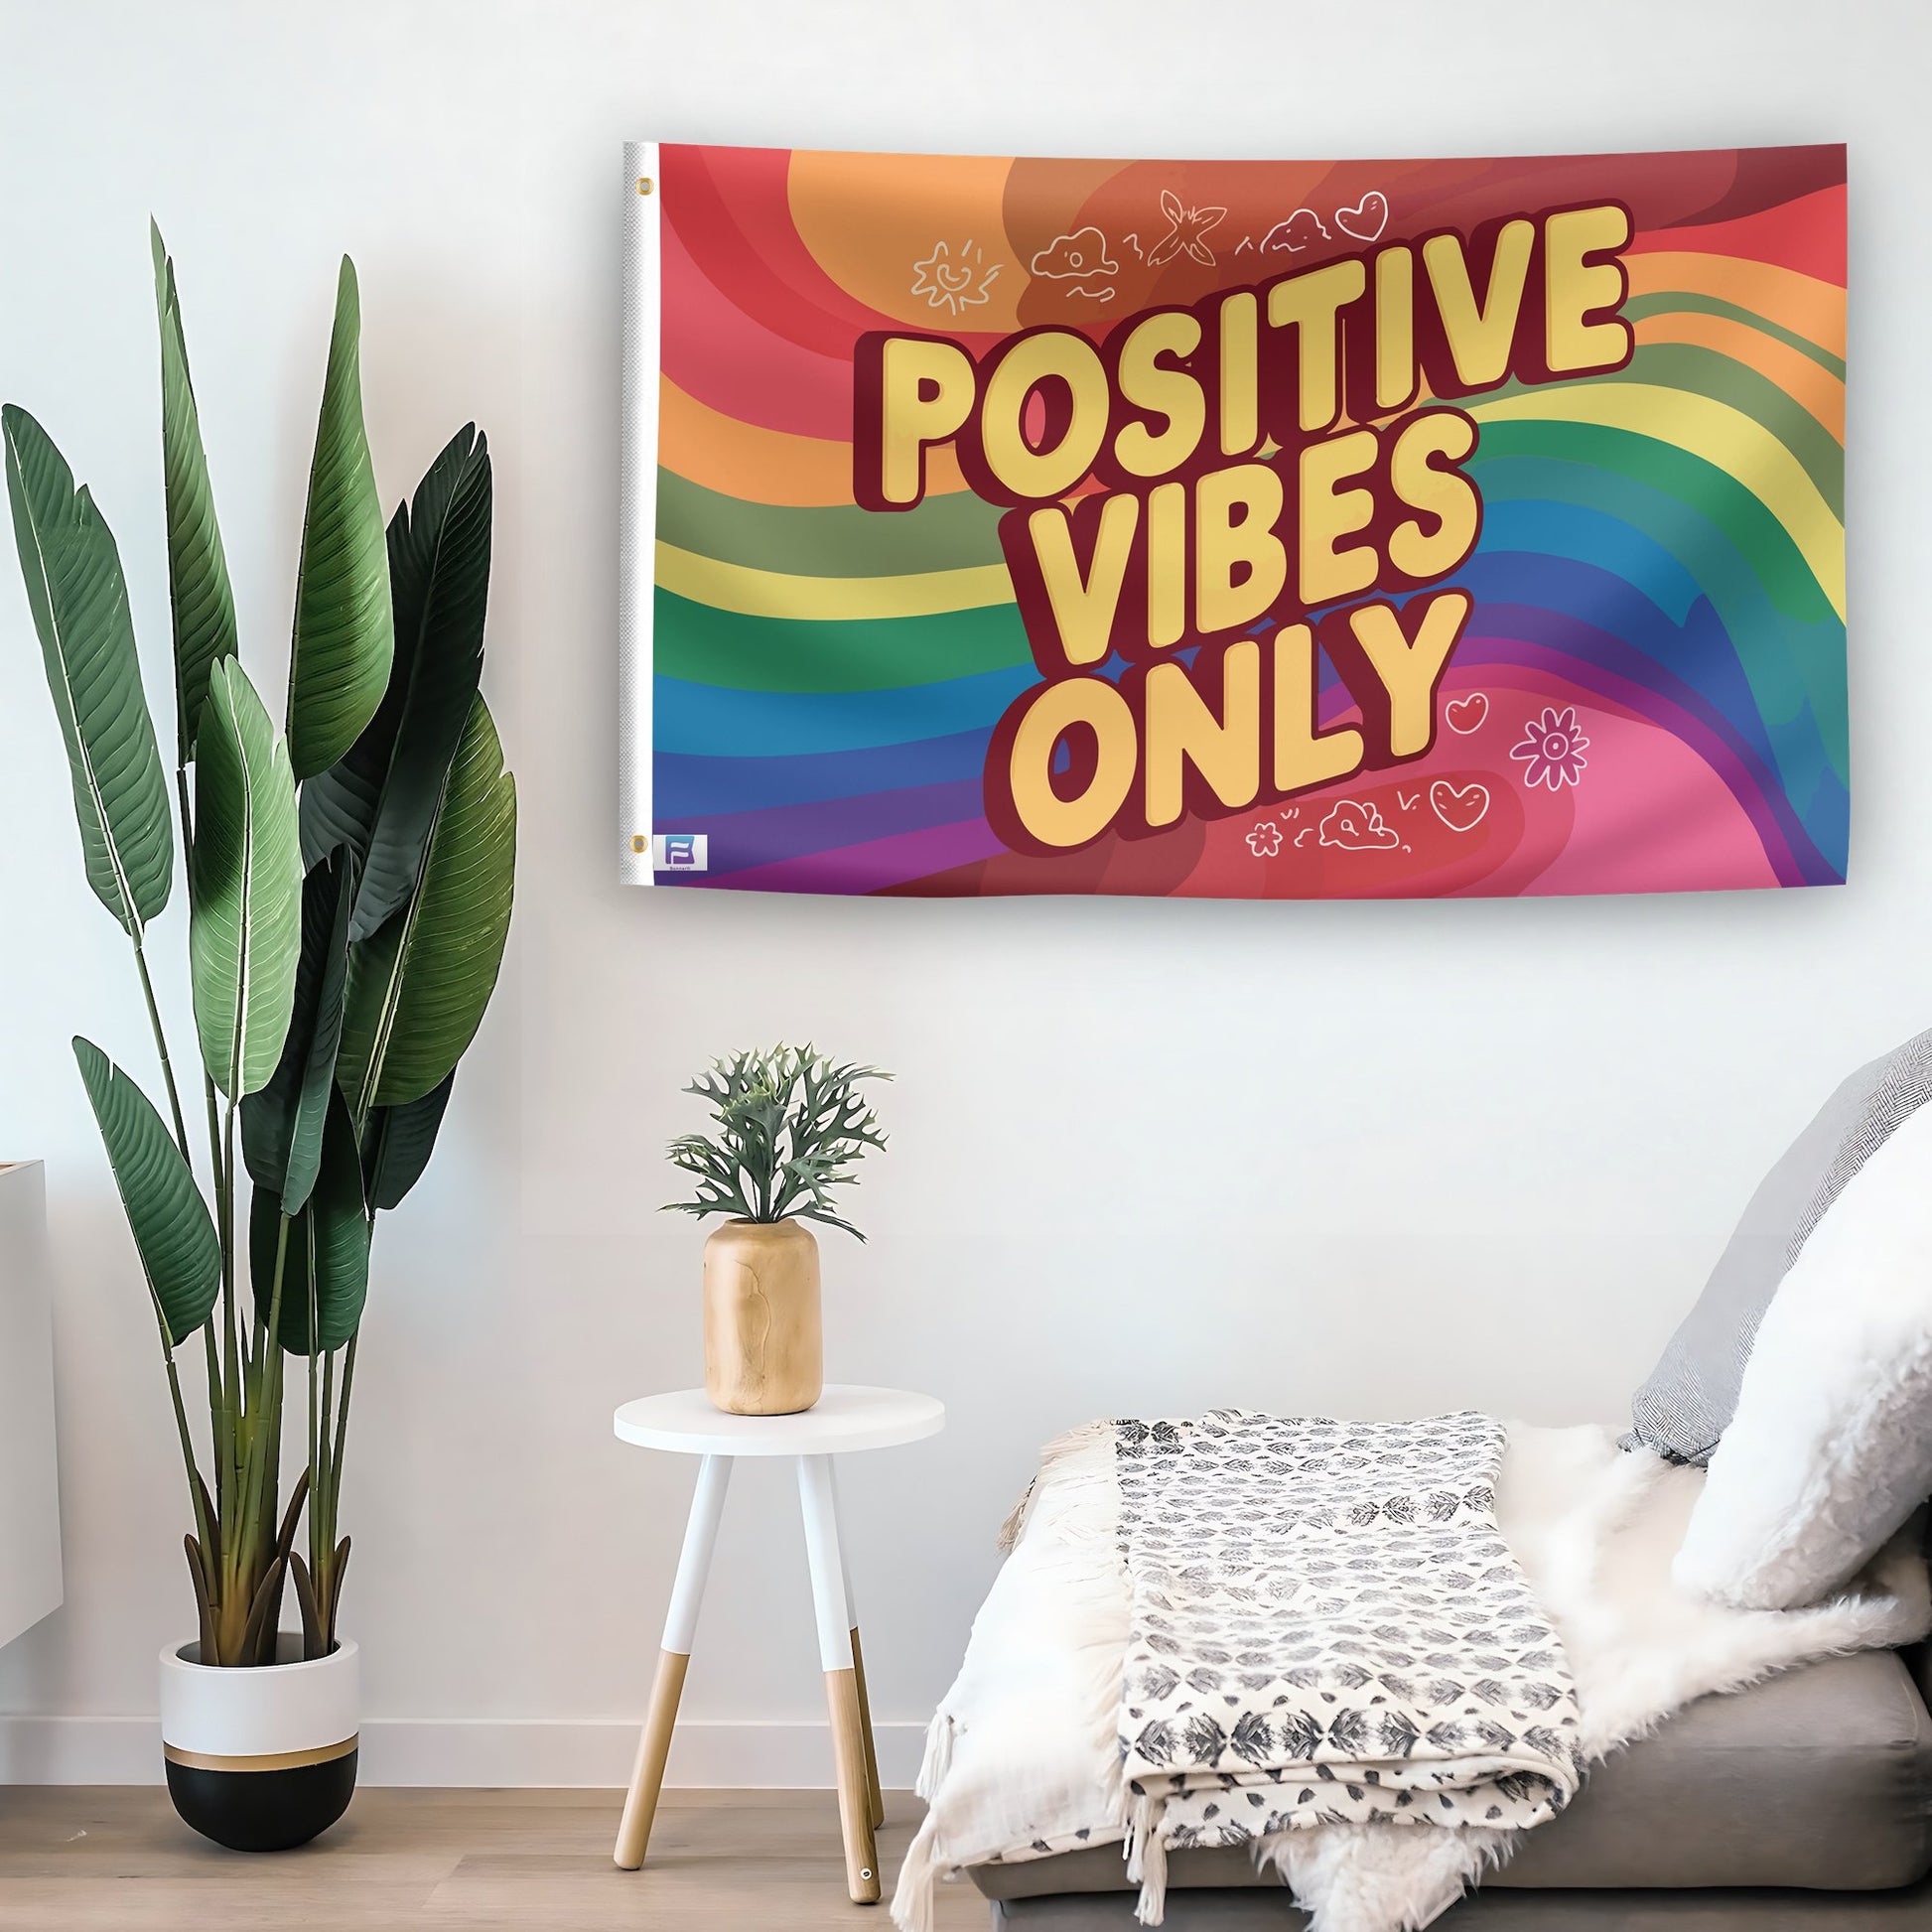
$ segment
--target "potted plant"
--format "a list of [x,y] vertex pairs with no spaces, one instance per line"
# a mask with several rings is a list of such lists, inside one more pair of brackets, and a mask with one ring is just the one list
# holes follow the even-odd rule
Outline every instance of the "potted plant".
[[[349,1543],[337,1521],[358,1336],[376,1215],[399,1204],[428,1163],[459,1060],[477,1032],[499,970],[512,900],[516,793],[479,686],[489,562],[491,482],[485,441],[470,426],[455,437],[384,531],[361,414],[356,275],[343,262],[301,543],[284,732],[279,733],[237,656],[237,623],[189,370],[174,272],[157,230],[152,243],[161,343],[163,460],[177,726],[173,804],[143,687],[120,556],[106,521],[39,423],[15,405],[0,411],[8,493],[27,596],[66,749],[88,883],[128,935],[157,1056],[166,1116],[132,1075],[83,1037],[73,1044],[151,1296],[193,1522],[184,1542],[199,1622],[197,1639],[162,1654],[162,1709],[168,1785],[183,1818],[220,1844],[260,1851],[305,1842],[339,1818],[354,1788],[357,1649],[338,1632]],[[174,887],[175,821],[187,856],[188,939],[202,1094],[176,1069],[145,950]],[[307,1456],[291,1483],[281,1471],[283,1401],[291,1364],[307,1388]],[[281,1606],[292,1594],[301,1628],[281,1631]]]
[[865,1151],[887,1146],[875,1115],[859,1091],[860,1082],[892,1078],[876,1068],[834,1063],[813,1048],[781,1045],[721,1058],[683,1090],[707,1102],[715,1130],[678,1136],[668,1146],[671,1163],[695,1179],[694,1198],[666,1204],[667,1210],[730,1217],[705,1242],[703,1267],[706,1387],[713,1404],[729,1414],[787,1415],[811,1408],[824,1389],[818,1246],[807,1219],[843,1229],[863,1241],[864,1234],[832,1210],[832,1190],[853,1183]]

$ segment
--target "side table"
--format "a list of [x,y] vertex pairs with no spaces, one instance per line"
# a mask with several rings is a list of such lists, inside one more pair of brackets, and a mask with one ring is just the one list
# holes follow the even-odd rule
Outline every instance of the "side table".
[[715,1409],[702,1388],[650,1396],[626,1403],[614,1413],[615,1434],[625,1443],[702,1457],[670,1601],[651,1696],[614,1851],[616,1864],[632,1870],[644,1862],[705,1586],[734,1462],[741,1456],[789,1457],[795,1462],[822,1668],[826,1677],[849,1892],[854,1902],[876,1903],[881,1895],[875,1833],[884,1817],[856,1611],[840,1538],[834,1460],[839,1454],[908,1444],[937,1434],[944,1425],[944,1405],[928,1395],[872,1387],[829,1384],[813,1409],[793,1415],[740,1418]]

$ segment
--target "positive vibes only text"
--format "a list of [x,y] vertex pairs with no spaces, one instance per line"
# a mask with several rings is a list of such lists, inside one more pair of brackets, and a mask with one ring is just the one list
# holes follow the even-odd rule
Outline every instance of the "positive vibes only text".
[[[1041,682],[1010,706],[993,736],[984,783],[990,824],[1017,851],[1065,852],[1113,831],[1144,836],[1187,817],[1218,818],[1425,755],[1436,741],[1438,688],[1470,614],[1469,596],[1445,583],[1472,553],[1482,528],[1482,498],[1463,467],[1477,447],[1477,424],[1453,402],[1512,382],[1534,384],[1624,367],[1633,349],[1620,253],[1632,237],[1627,208],[1603,204],[1547,209],[1366,250],[1180,308],[1155,308],[1124,319],[1098,345],[1070,328],[1032,327],[978,356],[947,337],[873,333],[857,345],[854,459],[855,499],[873,511],[908,511],[924,498],[933,451],[949,448],[972,490],[1006,509],[999,536]],[[1318,728],[1318,654],[1328,657],[1359,713],[1359,722]]]

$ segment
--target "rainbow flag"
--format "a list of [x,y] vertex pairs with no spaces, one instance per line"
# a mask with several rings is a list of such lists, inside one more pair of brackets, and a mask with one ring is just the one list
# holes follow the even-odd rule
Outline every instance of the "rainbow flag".
[[1293,898],[1698,891],[1842,883],[1849,819],[1843,510],[1847,170],[1842,146],[1458,161],[1144,162],[907,156],[635,144],[628,160],[620,826],[624,877],[658,885],[844,894],[1114,894]]

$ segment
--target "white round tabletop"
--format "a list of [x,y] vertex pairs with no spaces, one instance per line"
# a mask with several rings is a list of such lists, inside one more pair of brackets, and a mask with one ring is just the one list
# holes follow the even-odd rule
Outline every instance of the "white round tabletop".
[[813,1409],[784,1416],[735,1416],[716,1409],[702,1387],[648,1396],[622,1404],[614,1414],[614,1433],[623,1442],[676,1452],[733,1456],[790,1456],[840,1453],[899,1446],[937,1435],[945,1424],[944,1406],[935,1398],[920,1393],[866,1386],[828,1384]]

